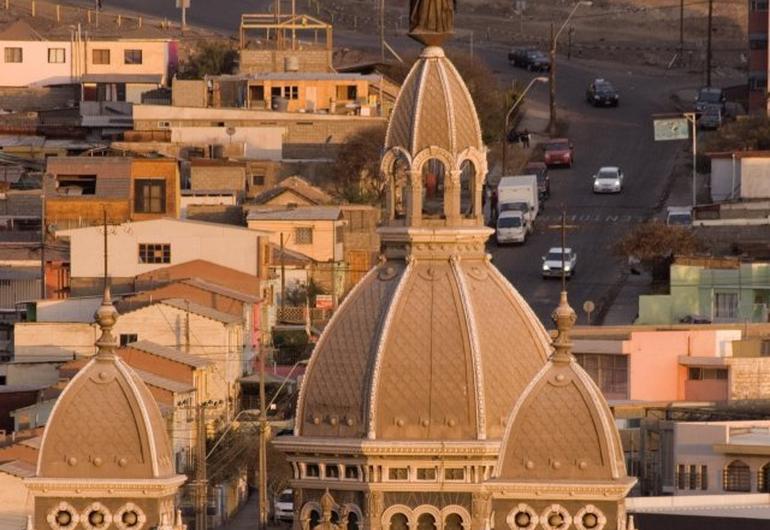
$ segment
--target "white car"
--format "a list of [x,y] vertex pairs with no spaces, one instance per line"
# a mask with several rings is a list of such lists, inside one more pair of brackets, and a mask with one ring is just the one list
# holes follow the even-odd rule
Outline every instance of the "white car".
[[624,178],[623,172],[619,167],[613,166],[601,167],[598,172],[593,175],[593,193],[620,193],[622,189]]
[[576,272],[577,254],[573,252],[571,248],[565,248],[563,253],[561,247],[554,247],[549,249],[548,254],[542,258],[542,275],[544,278],[555,277],[561,277],[562,271],[562,260],[564,264],[564,272],[566,277],[571,278]]
[[273,516],[275,521],[286,521],[291,522],[294,518],[293,489],[284,489],[275,497],[274,506],[274,511]]

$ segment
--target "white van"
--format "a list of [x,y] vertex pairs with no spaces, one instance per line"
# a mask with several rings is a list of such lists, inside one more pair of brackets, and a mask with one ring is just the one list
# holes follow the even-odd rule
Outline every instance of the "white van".
[[506,210],[499,213],[496,225],[496,241],[498,245],[513,243],[525,243],[529,230],[527,217],[521,210]]

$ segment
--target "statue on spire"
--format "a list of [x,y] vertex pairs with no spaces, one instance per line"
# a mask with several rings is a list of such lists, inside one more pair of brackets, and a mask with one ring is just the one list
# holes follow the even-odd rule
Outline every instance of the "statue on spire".
[[456,0],[410,0],[410,27],[409,36],[427,46],[440,46],[454,33],[454,14],[456,7]]

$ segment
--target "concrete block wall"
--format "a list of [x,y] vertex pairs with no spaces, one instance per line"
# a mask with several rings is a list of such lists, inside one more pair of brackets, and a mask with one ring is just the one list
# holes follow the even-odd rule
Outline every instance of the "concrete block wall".
[[332,51],[325,49],[305,49],[301,51],[291,50],[253,50],[245,49],[240,51],[240,58],[239,69],[241,74],[248,74],[270,72],[286,72],[286,57],[296,57],[299,63],[299,72],[333,72],[332,63]]

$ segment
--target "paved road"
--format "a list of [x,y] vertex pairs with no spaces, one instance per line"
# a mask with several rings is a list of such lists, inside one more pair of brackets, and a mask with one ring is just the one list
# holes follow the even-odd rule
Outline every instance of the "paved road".
[[[569,233],[569,244],[578,254],[577,276],[570,282],[570,296],[574,307],[579,310],[585,300],[593,300],[601,311],[610,300],[613,288],[621,279],[624,264],[611,253],[612,244],[632,227],[650,216],[664,189],[677,149],[684,149],[683,145],[654,143],[652,138],[651,114],[673,110],[669,95],[677,88],[698,85],[698,78],[630,67],[575,60],[560,59],[558,65],[558,104],[569,123],[569,135],[574,143],[576,162],[572,169],[552,170],[552,196],[533,236],[523,247],[491,248],[495,263],[530,303],[541,320],[548,325],[550,313],[558,301],[559,282],[540,278],[540,258],[550,246],[558,245],[558,232],[547,227],[557,222],[562,206],[566,209],[569,223],[578,226]],[[188,15],[189,23],[230,34],[236,32],[241,12],[266,11],[272,3],[268,0],[223,0],[216,2],[195,0]],[[610,78],[621,92],[621,106],[616,109],[596,109],[587,105],[584,99],[584,91],[590,80],[599,76]],[[618,196],[594,196],[591,191],[591,175],[600,165],[620,165],[626,172],[625,190]],[[512,79],[527,83],[529,76],[524,71],[509,68],[504,50],[477,43],[476,53],[489,63],[502,82],[510,83]],[[113,7],[176,19],[179,15],[172,0],[105,0],[106,7]],[[335,27],[335,45],[340,46],[377,49],[377,41],[370,36]],[[547,96],[546,85],[535,85],[531,93],[529,108],[545,110]],[[396,49],[417,51],[417,46],[404,38],[392,36],[388,39]]]

